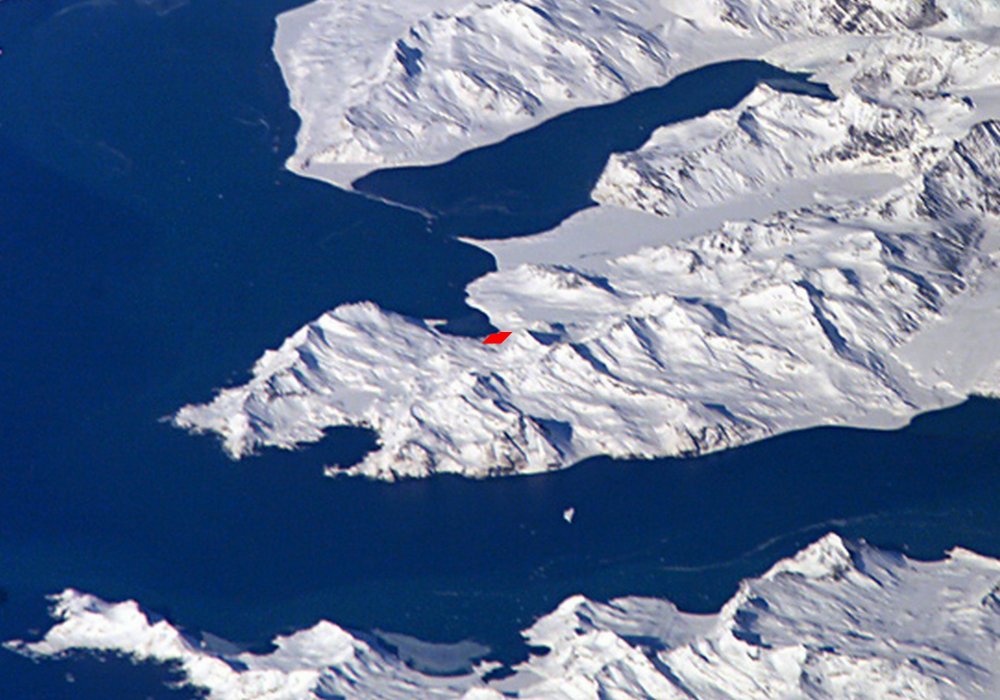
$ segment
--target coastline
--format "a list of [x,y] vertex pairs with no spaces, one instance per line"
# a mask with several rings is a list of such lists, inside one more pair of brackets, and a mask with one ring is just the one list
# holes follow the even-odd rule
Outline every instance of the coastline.
[[[194,636],[145,611],[134,601],[110,603],[71,588],[51,597],[54,625],[39,641],[7,641],[4,648],[36,660],[64,657],[68,653],[122,654],[137,663],[175,664],[187,686],[207,690],[210,700],[243,700],[264,695],[275,700],[304,700],[334,693],[347,699],[413,697],[474,700],[499,700],[513,693],[522,698],[675,697],[771,698],[777,694],[819,698],[835,693],[882,697],[920,692],[922,696],[949,699],[985,697],[1000,684],[994,660],[1000,640],[990,631],[999,613],[1000,561],[960,548],[951,549],[943,559],[926,563],[846,540],[832,532],[754,578],[743,580],[734,596],[715,614],[689,614],[663,599],[630,597],[600,603],[575,594],[521,633],[532,652],[528,659],[507,669],[497,662],[476,660],[489,650],[473,643],[434,645],[395,635],[356,635],[328,621],[273,639],[273,651],[263,654],[245,651],[209,634]],[[428,672],[441,658],[457,664],[448,675]],[[409,661],[383,648],[393,641],[406,645]]]
[[[309,85],[305,70],[296,71],[300,46],[327,16],[329,7],[344,4],[337,0],[316,0],[285,12],[277,17],[273,52],[289,90],[291,103],[301,120],[296,150],[286,163],[287,169],[301,176],[315,179],[352,192],[353,182],[375,171],[387,168],[436,165],[449,161],[465,152],[494,144],[575,109],[603,104],[620,99],[632,93],[667,83],[677,76],[712,64],[741,59],[758,59],[780,42],[755,36],[735,41],[730,35],[686,31],[682,20],[667,9],[652,12],[641,21],[651,29],[664,22],[673,22],[675,27],[670,37],[670,50],[679,52],[665,72],[633,86],[629,90],[600,98],[546,101],[539,113],[482,129],[474,127],[451,133],[449,138],[437,143],[421,143],[419,149],[400,152],[387,151],[384,156],[357,161],[325,160],[316,157],[312,124],[325,117],[312,106],[324,103],[323,94],[332,87]],[[423,16],[435,12],[459,11],[466,6],[465,0],[422,0],[406,4],[406,13],[381,24],[374,38],[375,47],[369,49],[373,56],[390,56],[397,33],[403,35],[409,23],[417,24]],[[371,71],[371,63],[365,62],[365,68]],[[317,144],[322,151],[322,140]]]

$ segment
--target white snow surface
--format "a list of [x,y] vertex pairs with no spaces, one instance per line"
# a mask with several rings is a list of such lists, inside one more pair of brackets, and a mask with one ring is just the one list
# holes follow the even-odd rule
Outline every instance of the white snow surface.
[[716,615],[688,615],[665,600],[630,597],[600,603],[574,595],[522,633],[529,644],[549,648],[548,654],[531,656],[503,680],[483,680],[496,662],[484,662],[465,675],[445,677],[423,674],[329,621],[275,640],[276,650],[266,655],[235,651],[227,644],[205,644],[161,619],[150,618],[135,602],[108,603],[71,589],[53,597],[52,613],[58,622],[37,642],[7,642],[7,649],[36,658],[50,658],[81,651],[123,654],[135,661],[175,662],[188,684],[207,690],[210,700],[283,700],[428,698],[574,700],[667,698],[716,700],[870,698],[918,700],[994,698],[1000,694],[1000,561],[955,548],[943,561],[920,562],[830,534],[756,578],[747,580]]
[[[828,17],[832,7],[853,7],[866,23],[849,25],[877,36],[827,36],[776,49],[831,83],[839,100],[787,95],[761,85],[735,108],[661,128],[637,151],[612,156],[593,194],[602,206],[573,217],[552,232],[516,240],[474,242],[496,254],[500,269],[468,285],[468,302],[513,336],[499,347],[445,334],[426,322],[389,313],[370,303],[342,305],[304,327],[258,361],[248,384],[223,390],[209,404],[184,406],[173,418],[178,427],[221,435],[227,453],[237,459],[265,446],[291,448],[318,440],[334,425],[364,426],[378,432],[378,447],[359,463],[327,472],[391,480],[447,472],[474,477],[541,472],[566,467],[588,456],[641,457],[701,454],[790,430],[825,424],[896,428],[921,411],[957,404],[971,393],[995,394],[1000,386],[1000,352],[992,342],[970,348],[958,328],[979,337],[1000,337],[1000,118],[1000,49],[982,39],[987,26],[961,27],[944,3],[888,3],[870,11],[846,0],[841,3],[707,3],[695,24],[704,29],[723,4],[733,16],[716,24],[751,33],[789,31],[796,17],[814,17],[807,25],[825,36],[845,25]],[[931,32],[907,29],[946,16]],[[994,16],[983,3],[976,21]]]

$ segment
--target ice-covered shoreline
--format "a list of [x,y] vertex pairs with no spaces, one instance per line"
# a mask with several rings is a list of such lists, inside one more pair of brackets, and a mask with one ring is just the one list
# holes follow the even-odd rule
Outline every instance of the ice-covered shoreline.
[[274,640],[274,652],[254,654],[188,635],[166,621],[149,616],[133,601],[110,603],[71,589],[53,597],[54,626],[37,642],[7,642],[7,649],[41,660],[75,652],[120,653],[138,662],[176,663],[187,684],[207,690],[210,700],[314,700],[331,697],[372,700],[419,697],[494,700],[512,696],[527,699],[595,700],[599,698],[764,698],[894,697],[964,700],[992,698],[1000,688],[1000,561],[955,548],[942,561],[922,562],[829,534],[756,578],[747,579],[717,614],[699,615],[681,612],[667,600],[629,597],[602,603],[573,595],[522,633],[529,645],[549,650],[515,666],[512,675],[493,681],[487,675],[497,662],[479,662],[472,670],[449,676],[425,674],[372,642],[327,621]]

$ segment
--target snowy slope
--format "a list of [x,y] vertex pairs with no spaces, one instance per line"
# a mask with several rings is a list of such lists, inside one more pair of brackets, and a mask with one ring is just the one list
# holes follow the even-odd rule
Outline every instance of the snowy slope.
[[[441,162],[471,148],[494,142],[572,108],[613,101],[641,89],[661,84],[681,72],[723,59],[757,57],[767,49],[815,36],[870,35],[914,29],[939,23],[946,15],[933,0],[839,0],[830,3],[811,0],[607,0],[421,0],[393,3],[374,0],[320,0],[280,16],[274,50],[290,90],[292,104],[302,121],[290,169],[343,186],[376,167]],[[956,3],[955,17],[971,22],[991,3],[981,0]]]
[[986,699],[1000,695],[1000,562],[958,548],[940,562],[918,562],[862,544],[847,543],[833,533],[773,567],[759,578],[747,580],[717,615],[694,615],[680,612],[666,600],[626,597],[603,604],[574,595],[523,633],[528,643],[550,650],[515,667],[515,674],[500,681],[484,682],[483,675],[495,665],[486,662],[467,675],[445,677],[422,674],[329,621],[275,640],[276,651],[266,655],[227,651],[186,636],[165,621],[150,619],[134,602],[108,603],[70,589],[54,597],[53,614],[59,622],[37,643],[9,642],[8,648],[40,659],[78,650],[123,653],[138,661],[176,662],[190,684],[207,689],[211,700],[308,700],[333,697],[373,700],[415,697],[496,700],[513,695],[525,699],[596,700],[600,698],[721,699],[827,698]]

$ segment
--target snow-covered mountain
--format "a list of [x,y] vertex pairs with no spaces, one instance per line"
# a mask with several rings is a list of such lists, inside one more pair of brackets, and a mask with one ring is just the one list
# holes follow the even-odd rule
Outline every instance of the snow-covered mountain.
[[52,612],[58,623],[37,642],[8,642],[7,648],[37,658],[52,658],[74,651],[119,652],[136,661],[176,662],[189,684],[208,690],[210,700],[271,700],[461,698],[466,700],[635,698],[747,700],[853,698],[989,699],[1000,696],[1000,562],[957,548],[942,561],[921,562],[828,535],[791,558],[779,562],[759,578],[747,580],[716,615],[683,614],[666,600],[627,597],[601,604],[575,595],[523,633],[530,645],[548,649],[515,667],[513,675],[500,680],[483,679],[496,663],[485,661],[461,676],[428,675],[408,666],[382,648],[327,621],[274,641],[275,651],[263,656],[185,635],[165,620],[146,615],[135,602],[109,603],[70,589],[54,597]]
[[[997,269],[1000,130],[993,119],[1000,51],[980,42],[908,35],[819,43],[800,58],[821,66],[842,97],[835,101],[783,94],[762,86],[734,108],[662,128],[639,151],[613,156],[594,193],[606,214],[596,227],[599,247],[619,237],[621,207],[648,216],[651,235],[642,246],[568,266],[530,257],[534,238],[480,246],[502,251],[514,246],[528,251],[528,264],[505,266],[469,285],[469,302],[514,336],[501,347],[447,335],[424,323],[363,304],[338,307],[302,329],[258,362],[247,385],[224,390],[210,404],[183,407],[174,418],[178,426],[220,434],[230,455],[240,458],[260,446],[290,447],[319,439],[331,425],[361,425],[378,431],[380,448],[341,472],[387,479],[451,471],[474,477],[559,469],[596,453],[622,457],[695,454],[725,448],[787,430],[822,424],[898,426],[920,411],[956,403],[973,391],[995,392],[1000,355],[987,346],[962,363],[947,363],[948,355],[966,344],[960,335],[939,333],[935,341],[919,340],[972,304],[980,327],[1000,330],[1000,274]],[[770,199],[771,212],[752,220],[735,217],[702,233],[667,231],[684,211],[710,220],[713,209],[749,199]],[[784,208],[781,193],[790,187],[809,191],[808,205]],[[576,225],[572,219],[560,228],[568,236]],[[572,235],[560,248],[575,249]]]
[[616,100],[638,90],[660,84],[681,72],[719,60],[760,56],[765,50],[822,36],[876,35],[956,22],[980,22],[995,6],[991,0],[845,0],[593,0],[584,4],[570,0],[415,0],[393,4],[371,0],[320,0],[280,16],[274,49],[302,123],[290,169],[342,185],[379,166],[440,162],[471,148],[495,141],[573,108]]

